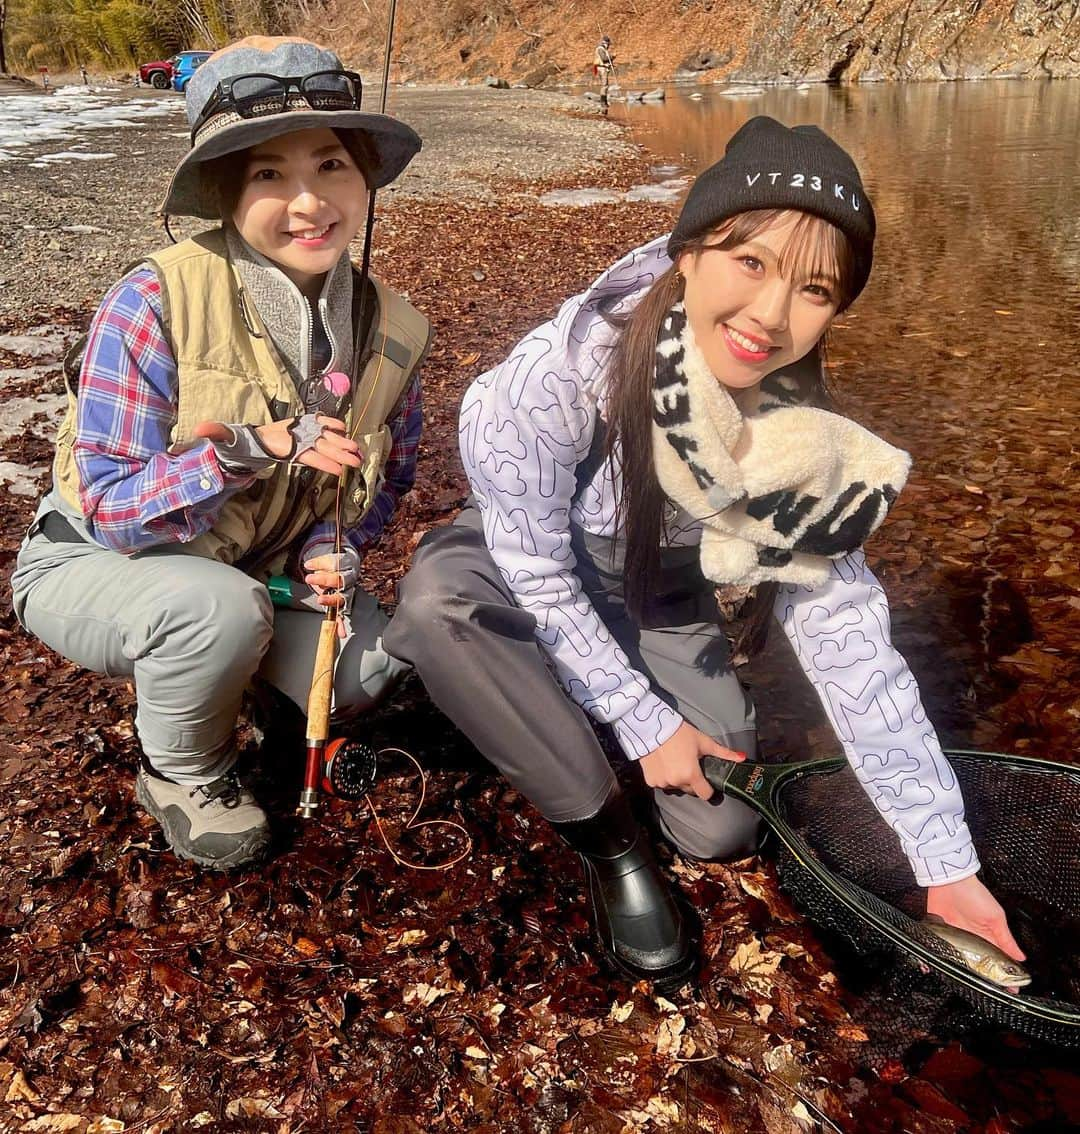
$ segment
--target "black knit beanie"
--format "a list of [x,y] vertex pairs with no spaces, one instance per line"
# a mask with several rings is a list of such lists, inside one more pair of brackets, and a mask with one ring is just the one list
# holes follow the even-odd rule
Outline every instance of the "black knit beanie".
[[855,296],[865,287],[872,264],[875,221],[872,206],[864,191],[858,169],[850,156],[817,126],[804,125],[790,128],[765,115],[748,120],[728,141],[724,157],[700,174],[691,188],[666,247],[673,260],[686,244],[734,215],[756,209],[793,209],[807,212],[831,222],[847,236],[855,253]]

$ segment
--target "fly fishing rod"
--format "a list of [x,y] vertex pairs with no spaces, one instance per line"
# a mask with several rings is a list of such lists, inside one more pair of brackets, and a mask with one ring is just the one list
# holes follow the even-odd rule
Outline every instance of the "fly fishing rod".
[[[304,818],[312,818],[317,814],[320,790],[348,799],[361,799],[375,779],[375,755],[369,746],[354,740],[329,740],[338,634],[338,607],[327,606],[326,616],[320,626],[307,709],[305,776],[297,813]],[[375,190],[370,189],[360,279],[361,294],[356,335],[362,337],[365,324],[372,238],[375,215]],[[397,3],[391,0],[385,42],[380,113],[386,112],[390,64]],[[341,554],[341,499],[346,473],[343,468],[339,475],[335,511],[335,548]]]

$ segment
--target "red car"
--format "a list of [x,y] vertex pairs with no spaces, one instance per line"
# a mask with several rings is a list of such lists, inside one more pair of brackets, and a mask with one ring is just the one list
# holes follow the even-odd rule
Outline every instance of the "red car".
[[170,87],[173,72],[174,60],[170,59],[150,62],[139,66],[138,71],[140,81],[157,89],[166,89]]

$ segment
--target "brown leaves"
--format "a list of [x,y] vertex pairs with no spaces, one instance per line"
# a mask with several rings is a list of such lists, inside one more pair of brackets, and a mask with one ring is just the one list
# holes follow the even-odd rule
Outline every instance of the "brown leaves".
[[1023,676],[1033,676],[1044,682],[1049,682],[1058,672],[1062,664],[1061,658],[1032,644],[1027,644],[1014,654],[1002,656],[997,659],[997,665]]
[[756,937],[739,945],[728,964],[733,971],[738,974],[743,986],[764,996],[768,996],[772,992],[773,982],[770,978],[775,974],[783,959],[782,954],[769,950],[763,950]]
[[[961,1120],[928,1112],[958,1106],[977,1128],[1061,1127],[1080,1085],[1072,1068],[1026,1072],[1012,1056],[1004,1075],[983,1051],[960,1064],[880,1065],[879,1037],[859,1015],[825,948],[780,892],[770,866],[673,863],[673,875],[703,921],[701,984],[664,1000],[602,968],[588,928],[580,870],[526,802],[499,782],[412,683],[368,722],[375,740],[415,750],[432,774],[430,812],[463,820],[476,840],[474,856],[446,875],[411,875],[387,857],[362,806],[330,805],[322,822],[301,827],[293,817],[301,753],[267,746],[257,783],[277,831],[276,858],[261,869],[216,877],[172,858],[132,800],[134,698],[129,688],[58,661],[20,631],[5,603],[0,618],[0,784],[0,924],[6,936],[0,959],[0,1094],[27,1130],[78,1119],[77,1134],[134,1128],[166,1107],[172,1129],[370,1130],[383,1134],[534,1129],[552,1134],[619,1134],[684,1129],[747,1132],[805,1129],[817,1106],[844,1129],[954,1129]],[[913,663],[930,717],[946,736],[1073,759],[1080,733],[1076,702],[1080,558],[1067,486],[1075,482],[1073,375],[1063,372],[1016,381],[990,369],[983,340],[902,323],[913,336],[885,335],[883,311],[844,314],[841,408],[914,452],[917,471],[868,552],[889,593],[897,643]],[[520,200],[509,210],[457,201],[385,203],[382,223],[394,228],[378,269],[434,319],[436,336],[424,370],[426,429],[417,484],[392,529],[365,560],[366,581],[389,602],[419,533],[451,519],[467,493],[457,456],[456,414],[465,385],[614,259],[663,228],[669,216],[646,204],[562,214]],[[791,757],[836,751],[812,692],[776,637],[752,673],[765,749]],[[382,814],[408,815],[416,785],[387,776],[377,787]],[[10,562],[32,503],[6,502],[0,534]],[[861,1061],[879,1061],[880,1074],[855,1071]]]

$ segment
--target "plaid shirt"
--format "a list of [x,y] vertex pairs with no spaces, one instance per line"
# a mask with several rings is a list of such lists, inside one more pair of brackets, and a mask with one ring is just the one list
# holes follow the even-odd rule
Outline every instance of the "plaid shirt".
[[[164,543],[189,541],[212,528],[226,499],[254,483],[254,475],[225,471],[210,441],[201,441],[179,454],[168,453],[178,398],[178,373],[162,327],[160,285],[153,271],[143,267],[118,282],[105,297],[91,324],[80,380],[74,455],[79,474],[81,506],[92,534],[100,545],[128,554]],[[375,540],[414,481],[418,446],[422,428],[421,386],[415,374],[396,415],[387,422],[393,438],[383,486],[361,523],[342,535],[358,550]],[[332,523],[316,523],[305,536],[304,548],[333,538]]]

